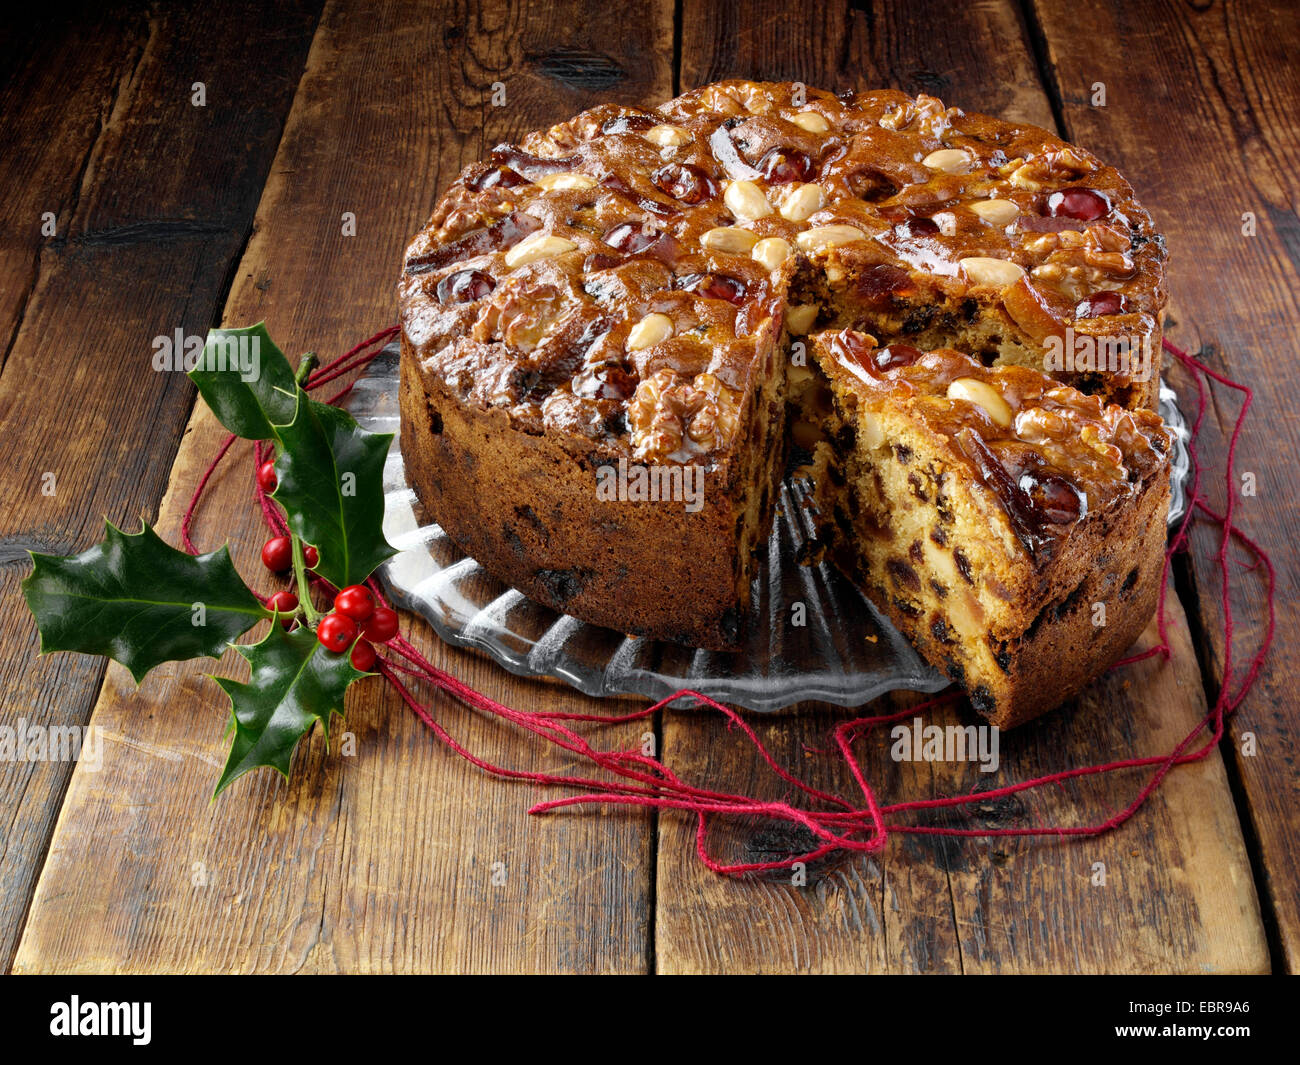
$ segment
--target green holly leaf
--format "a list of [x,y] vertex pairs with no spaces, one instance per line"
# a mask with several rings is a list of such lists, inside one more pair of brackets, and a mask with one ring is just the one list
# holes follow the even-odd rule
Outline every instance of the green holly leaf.
[[299,739],[319,720],[327,735],[331,713],[343,714],[344,693],[351,682],[366,675],[352,667],[349,653],[333,654],[319,643],[314,632],[302,626],[288,633],[280,625],[272,625],[265,639],[258,644],[235,648],[250,662],[251,674],[248,684],[224,678],[214,678],[230,697],[235,734],[227,762],[214,793],[214,797],[241,775],[259,766],[270,766],[288,778],[292,753]]
[[285,508],[289,527],[305,542],[316,547],[320,556],[316,572],[339,588],[364,581],[379,564],[396,553],[383,536],[382,525],[384,509],[382,470],[393,434],[373,434],[360,429],[349,413],[312,400],[302,393],[293,421],[276,429],[279,444],[276,468],[278,483],[273,498]]
[[206,555],[192,556],[167,544],[146,523],[139,534],[127,534],[106,521],[105,541],[76,556],[64,557],[31,553],[35,569],[21,585],[28,606],[38,622],[42,652],[71,651],[107,656],[126,666],[137,683],[159,663],[208,656],[217,658],[231,641],[268,615],[234,569],[227,546]]
[[274,427],[292,421],[297,405],[298,388],[294,372],[284,355],[271,339],[262,322],[251,327],[239,329],[213,329],[208,335],[201,362],[189,375],[216,416],[227,429],[238,436],[254,440],[271,439],[275,434]]

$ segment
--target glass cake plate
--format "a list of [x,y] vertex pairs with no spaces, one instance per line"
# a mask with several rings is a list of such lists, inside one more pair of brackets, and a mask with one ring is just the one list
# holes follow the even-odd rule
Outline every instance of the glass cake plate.
[[[829,563],[810,565],[799,562],[801,548],[813,537],[799,480],[784,483],[768,547],[752,587],[751,610],[742,627],[748,639],[738,652],[711,652],[617,633],[541,606],[487,573],[473,558],[466,556],[426,514],[406,480],[399,438],[395,436],[384,467],[385,535],[398,554],[383,565],[378,574],[394,604],[424,616],[446,643],[483,652],[515,675],[556,678],[591,696],[634,695],[657,701],[685,687],[753,711],[772,712],[809,699],[856,707],[894,689],[936,692],[949,684],[863,595]],[[399,432],[398,345],[393,342],[367,368],[343,403],[363,428],[373,432]],[[1159,411],[1173,434],[1171,524],[1182,516],[1190,459],[1187,448],[1188,432],[1172,391],[1161,382]],[[794,624],[790,611],[793,603],[806,604],[805,625]]]

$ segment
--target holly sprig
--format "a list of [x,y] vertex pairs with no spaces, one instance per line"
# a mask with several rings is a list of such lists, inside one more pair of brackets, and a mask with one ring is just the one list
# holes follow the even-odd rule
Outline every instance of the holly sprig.
[[[396,636],[396,614],[375,604],[364,582],[394,551],[383,535],[382,467],[393,435],[363,431],[345,411],[313,400],[303,388],[317,360],[309,352],[294,370],[261,323],[244,329],[212,329],[198,364],[189,374],[218,420],[234,435],[272,447],[275,456],[258,471],[259,485],[282,511],[288,536],[271,538],[262,550],[263,563],[276,572],[291,572],[296,592],[283,590],[263,601],[237,574],[227,546],[198,556],[167,545],[147,523],[131,535],[106,522],[105,540],[69,558],[32,552],[33,570],[21,586],[40,633],[41,653],[72,651],[106,656],[125,665],[138,684],[160,663],[221,655],[231,645],[251,666],[247,683],[214,676],[231,701],[232,747],[214,794],[251,770],[268,765],[287,778],[296,744],[319,722],[327,735],[331,716],[343,713],[345,692],[352,683],[371,674],[376,658],[372,644]],[[331,610],[319,611],[312,600],[312,575],[339,590]],[[234,645],[234,641],[264,620],[269,622],[266,634],[254,645]]]

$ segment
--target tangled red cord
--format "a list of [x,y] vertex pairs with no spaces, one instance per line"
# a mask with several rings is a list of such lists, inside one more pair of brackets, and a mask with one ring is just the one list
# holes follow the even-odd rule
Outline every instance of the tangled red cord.
[[[645,709],[614,716],[591,714],[517,710],[493,700],[432,664],[401,634],[388,643],[376,666],[415,715],[448,747],[470,763],[495,776],[578,792],[531,806],[533,814],[579,805],[628,805],[689,812],[697,817],[697,850],[700,860],[713,872],[730,875],[792,867],[837,853],[880,851],[891,833],[973,837],[1024,836],[1095,836],[1123,824],[1139,810],[1174,767],[1206,758],[1223,737],[1226,719],[1235,711],[1257,678],[1273,638],[1275,570],[1261,545],[1235,526],[1235,458],[1242,425],[1254,397],[1251,389],[1222,375],[1167,341],[1163,345],[1190,373],[1197,389],[1197,409],[1189,442],[1193,470],[1186,511],[1169,542],[1157,614],[1158,645],[1114,664],[1115,670],[1153,656],[1172,657],[1165,610],[1170,565],[1175,554],[1185,549],[1192,519],[1200,514],[1221,528],[1215,560],[1222,579],[1221,598],[1224,623],[1224,663],[1219,691],[1212,708],[1170,752],[1161,756],[1124,759],[1059,771],[1003,787],[938,798],[880,805],[854,750],[855,740],[874,729],[959,698],[955,690],[890,714],[857,717],[837,725],[832,738],[862,795],[856,802],[811,786],[779,764],[740,713],[698,692],[683,689]],[[682,697],[722,714],[752,744],[767,767],[794,790],[789,801],[766,801],[687,784],[658,759],[635,749],[598,751],[570,723],[618,724],[651,717]],[[1104,820],[1084,826],[977,829],[898,823],[900,814],[981,803],[1081,777],[1149,769],[1142,785],[1126,807]],[[402,677],[428,682],[470,708],[509,722],[609,774],[604,778],[515,770],[480,759],[458,742],[414,695]],[[770,861],[726,864],[708,852],[708,819],[720,815],[782,821],[802,827],[817,841],[807,851]],[[1213,510],[1202,493],[1196,443],[1207,408],[1206,378],[1242,394],[1243,401],[1230,436],[1225,470],[1226,504],[1222,513]],[[1263,638],[1239,680],[1235,678],[1231,548],[1234,541],[1243,546],[1266,575],[1268,622]],[[304,387],[312,390],[367,365],[399,330],[395,325],[375,335],[309,375]],[[198,553],[189,535],[194,516],[215,469],[234,444],[235,436],[228,436],[200,480],[181,522],[182,540],[187,552]],[[267,526],[278,536],[288,533],[283,518],[253,476],[254,494]],[[266,445],[254,446],[254,471],[270,456]],[[381,602],[388,603],[374,577],[367,583]],[[350,384],[326,401],[335,404],[351,390]],[[318,577],[313,583],[329,590],[329,585]]]

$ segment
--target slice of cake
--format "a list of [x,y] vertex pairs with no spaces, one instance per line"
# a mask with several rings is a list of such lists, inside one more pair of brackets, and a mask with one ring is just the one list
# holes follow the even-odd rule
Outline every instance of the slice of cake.
[[1157,414],[1107,405],[1026,366],[989,366],[951,349],[926,352],[902,343],[880,347],[870,335],[848,330],[816,337],[813,351],[832,400],[808,404],[804,420],[815,420],[825,439],[814,444],[818,504],[838,561],[933,664],[966,689],[975,708],[1000,728],[1022,723],[1078,691],[1133,643],[1152,615],[1162,579],[1169,475],[1169,439]]

